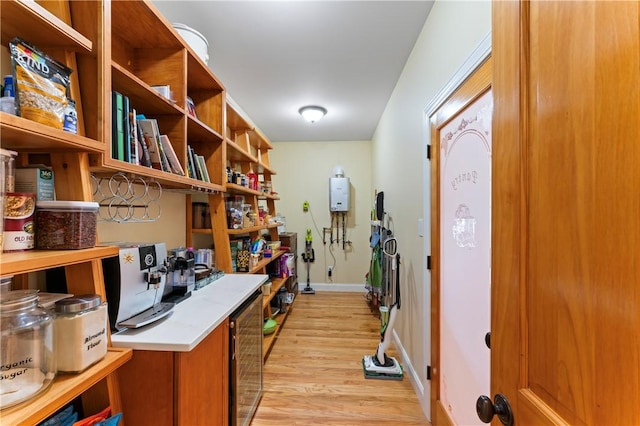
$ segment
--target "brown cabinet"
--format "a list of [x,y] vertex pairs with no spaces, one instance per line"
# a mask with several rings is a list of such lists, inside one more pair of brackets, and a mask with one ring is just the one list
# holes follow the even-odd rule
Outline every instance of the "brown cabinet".
[[131,425],[140,425],[151,424],[160,426],[177,424],[184,425],[213,424],[228,425],[228,402],[229,384],[228,380],[229,358],[229,322],[228,317],[190,352],[181,352],[133,350],[133,359],[118,371],[123,408],[127,423]]

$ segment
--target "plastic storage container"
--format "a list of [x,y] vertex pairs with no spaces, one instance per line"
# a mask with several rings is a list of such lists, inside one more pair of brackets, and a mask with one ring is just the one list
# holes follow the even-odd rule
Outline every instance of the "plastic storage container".
[[36,248],[53,250],[60,249],[82,249],[94,247],[96,243],[96,235],[98,203],[77,201],[42,201],[36,203]]
[[56,317],[54,323],[55,349],[58,371],[60,372],[79,373],[104,358],[107,352],[107,304],[102,302],[100,295],[85,295],[63,299],[56,302],[55,307]]
[[184,24],[180,23],[173,23],[172,25],[175,29],[202,60],[207,65],[209,57],[208,52],[208,42],[206,38],[199,32],[192,28]]
[[54,316],[52,312],[43,308],[38,305],[38,294],[36,290],[17,290],[5,292],[0,295],[0,327],[1,331],[0,354],[0,408],[4,409],[29,399],[48,388],[56,374],[56,367],[53,337],[53,322]]

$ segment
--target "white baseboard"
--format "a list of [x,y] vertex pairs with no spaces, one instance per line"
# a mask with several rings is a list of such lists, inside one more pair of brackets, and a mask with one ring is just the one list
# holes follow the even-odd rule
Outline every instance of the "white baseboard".
[[424,393],[424,388],[420,380],[419,376],[413,366],[410,359],[401,342],[397,334],[395,328],[393,331],[393,339],[396,349],[400,355],[401,361],[405,375],[409,378],[419,399],[420,401]]
[[[359,284],[325,283],[310,283],[311,288],[316,291],[345,292],[356,292],[367,293],[364,284]],[[298,281],[298,287],[299,291],[303,290],[306,286],[306,282],[302,282]]]

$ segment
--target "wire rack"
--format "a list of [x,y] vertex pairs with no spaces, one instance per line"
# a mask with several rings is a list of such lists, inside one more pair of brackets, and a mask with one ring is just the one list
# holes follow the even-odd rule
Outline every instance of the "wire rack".
[[98,177],[92,174],[93,199],[99,204],[98,220],[102,221],[136,223],[143,222],[155,222],[161,217],[160,199],[162,194],[162,188],[159,182],[152,180],[148,181],[139,176],[129,176],[120,172],[108,177]]

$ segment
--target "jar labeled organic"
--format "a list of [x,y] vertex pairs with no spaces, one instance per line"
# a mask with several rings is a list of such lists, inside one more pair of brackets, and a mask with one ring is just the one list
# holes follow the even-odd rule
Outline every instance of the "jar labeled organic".
[[60,300],[55,303],[56,318],[54,324],[55,346],[58,372],[78,373],[101,360],[107,354],[107,304],[102,302],[99,295],[83,295]]
[[17,290],[1,293],[0,298],[0,327],[1,331],[0,354],[0,409],[12,406],[29,399],[48,388],[56,374],[56,368],[53,337],[53,313],[38,305],[38,294],[36,290]]

